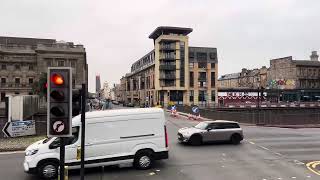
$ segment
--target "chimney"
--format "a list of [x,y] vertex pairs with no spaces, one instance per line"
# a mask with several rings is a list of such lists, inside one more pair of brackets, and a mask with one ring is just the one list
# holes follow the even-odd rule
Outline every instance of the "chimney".
[[312,51],[312,54],[310,56],[310,60],[313,61],[318,61],[318,57],[319,57],[317,53],[317,51]]

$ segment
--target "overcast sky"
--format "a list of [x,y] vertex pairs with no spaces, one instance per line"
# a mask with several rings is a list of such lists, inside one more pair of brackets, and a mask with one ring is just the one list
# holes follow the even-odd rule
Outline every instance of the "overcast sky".
[[95,91],[95,75],[100,74],[102,82],[118,83],[121,76],[130,71],[131,64],[153,49],[153,41],[147,37],[157,26],[177,26],[193,28],[193,32],[189,35],[189,45],[194,46],[203,46],[214,47],[218,48],[219,68],[219,75],[241,71],[242,67],[249,68],[260,67],[264,65],[269,66],[269,59],[292,55],[295,59],[308,59],[311,51],[320,49],[320,10],[320,0],[209,0],[112,0],[1,0],[0,9],[0,36],[12,36],[46,38],[53,38],[59,40],[71,41],[83,44],[86,48],[89,67],[89,91]]

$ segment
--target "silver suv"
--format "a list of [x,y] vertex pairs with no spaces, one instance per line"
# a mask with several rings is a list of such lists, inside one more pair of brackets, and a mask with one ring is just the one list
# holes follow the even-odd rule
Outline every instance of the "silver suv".
[[239,144],[243,139],[243,130],[242,130],[237,122],[222,120],[218,120],[214,121],[205,121],[201,122],[195,126],[193,127],[188,127],[182,128],[178,130],[178,140],[181,142],[186,142],[191,144],[192,145],[199,145],[205,142],[220,141],[229,141],[234,144]]

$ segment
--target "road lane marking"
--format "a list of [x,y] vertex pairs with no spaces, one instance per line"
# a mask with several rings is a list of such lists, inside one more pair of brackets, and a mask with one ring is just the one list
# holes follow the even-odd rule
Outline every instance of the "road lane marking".
[[249,141],[249,143],[254,145],[256,143]]
[[263,146],[258,146],[261,148],[268,151],[271,150]]
[[13,151],[9,152],[0,152],[0,155],[4,155],[17,154],[22,154],[26,152],[23,151]]
[[315,168],[320,164],[320,161],[312,161],[314,162],[310,162],[306,164],[307,168],[312,172],[320,176],[320,171]]
[[320,164],[320,162],[317,162],[312,164],[312,168],[316,168],[316,166]]

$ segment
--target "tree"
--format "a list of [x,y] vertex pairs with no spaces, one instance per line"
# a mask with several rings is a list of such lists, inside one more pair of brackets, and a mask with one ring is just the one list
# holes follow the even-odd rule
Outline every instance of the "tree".
[[41,73],[39,79],[39,81],[34,83],[32,88],[33,94],[38,95],[41,97],[47,97],[47,73]]

